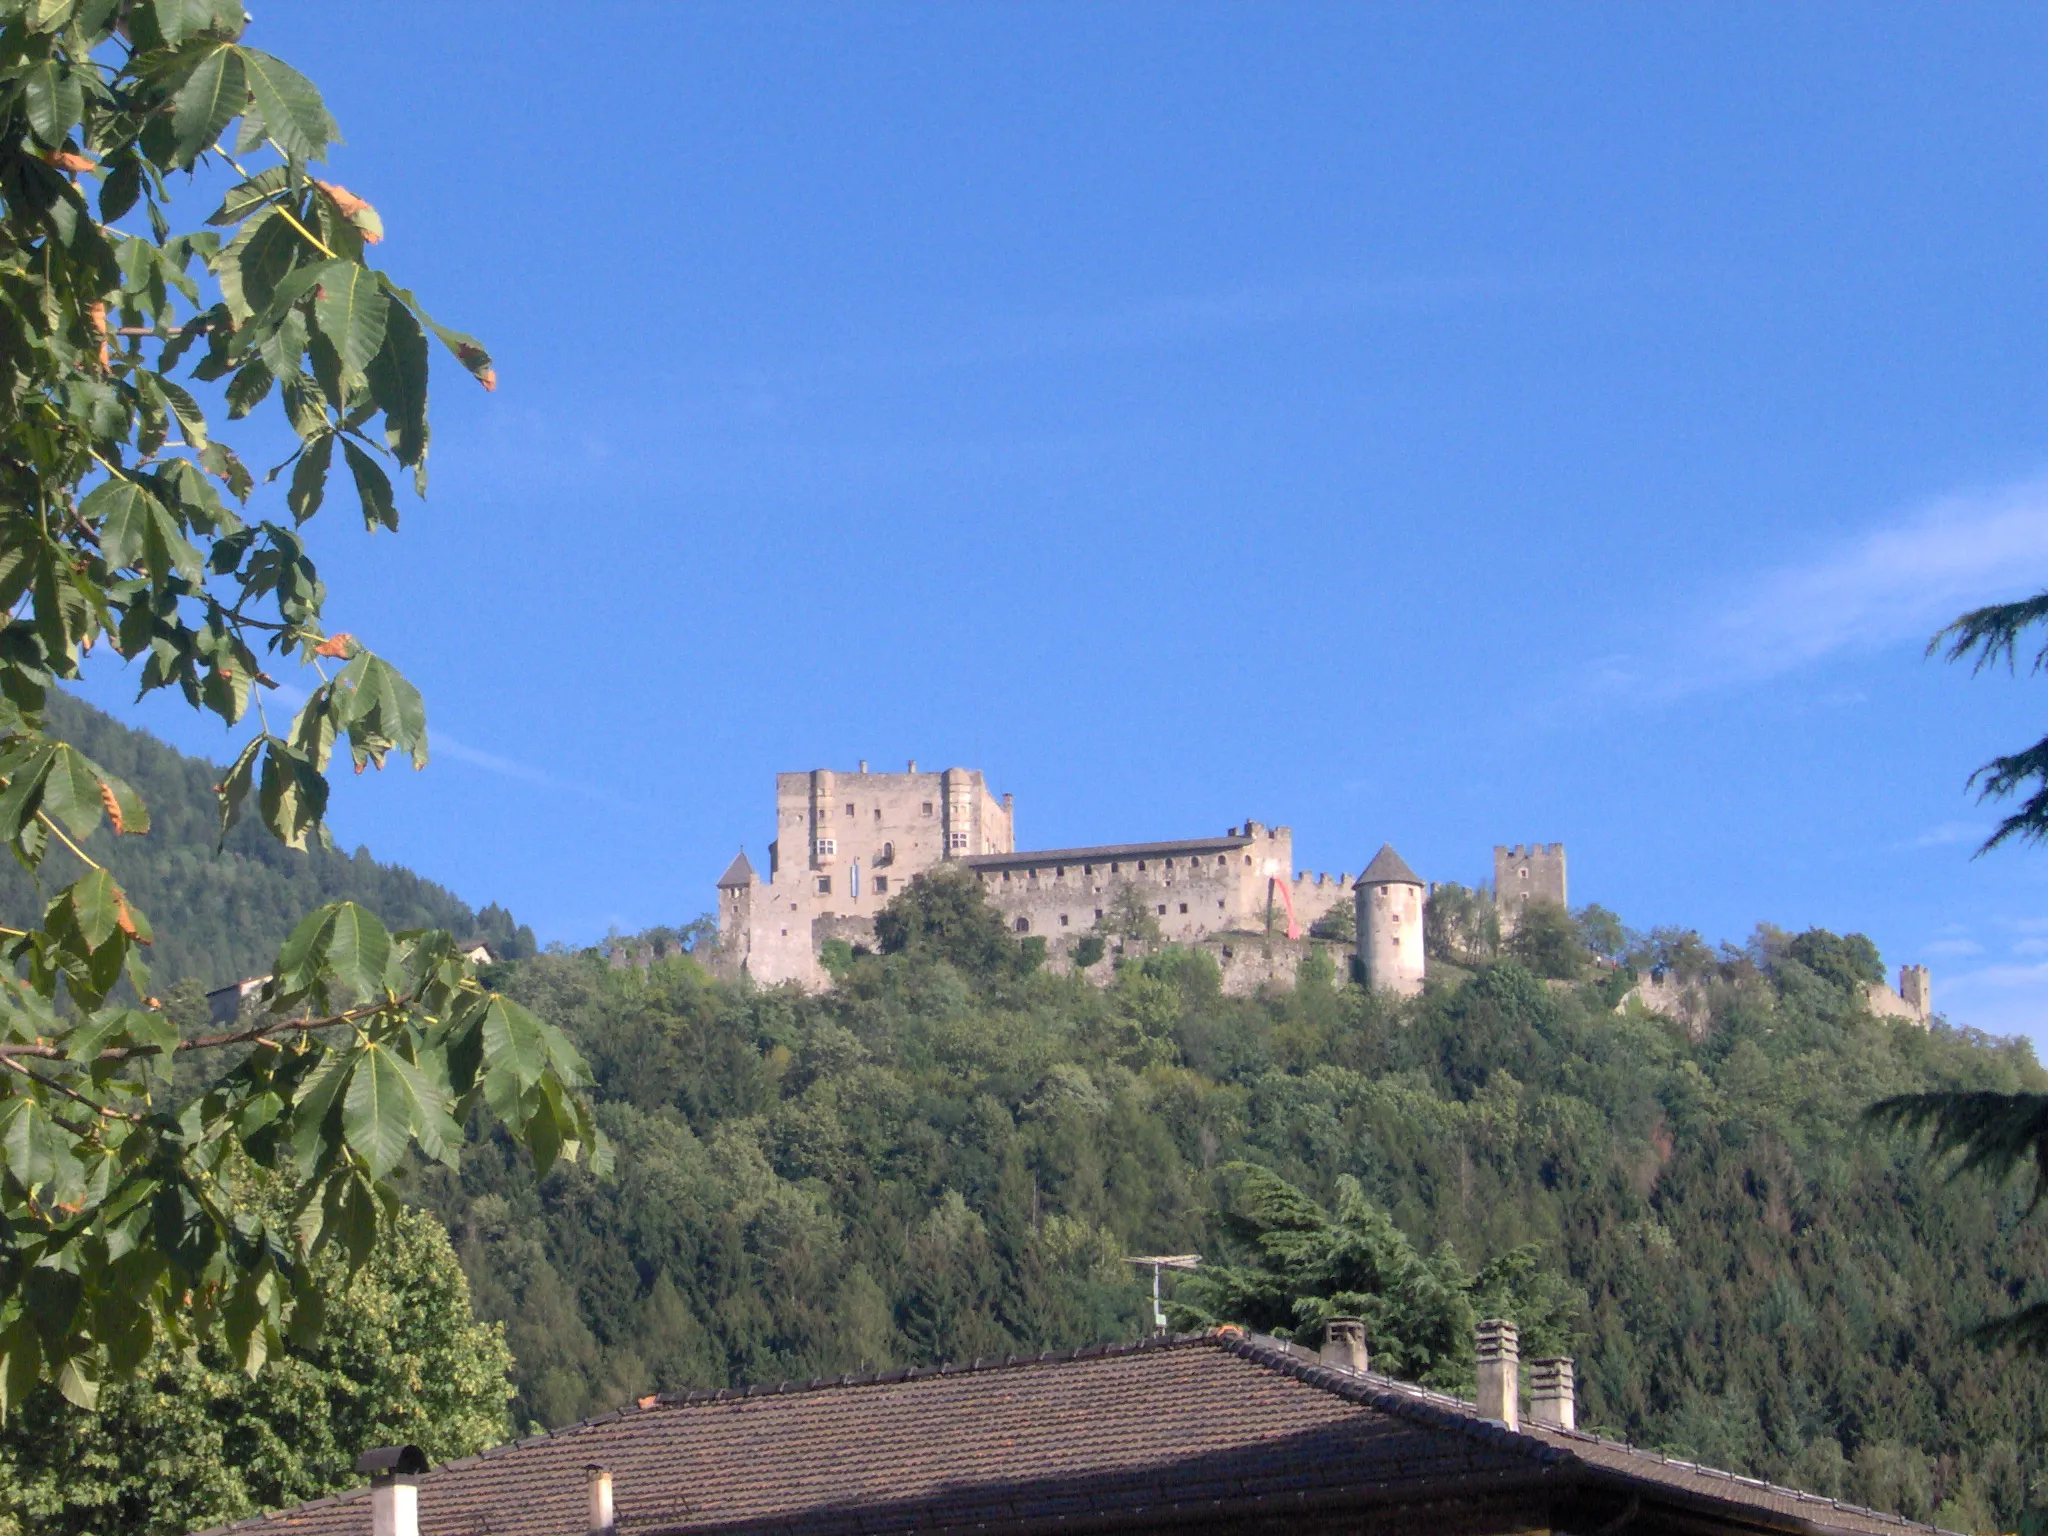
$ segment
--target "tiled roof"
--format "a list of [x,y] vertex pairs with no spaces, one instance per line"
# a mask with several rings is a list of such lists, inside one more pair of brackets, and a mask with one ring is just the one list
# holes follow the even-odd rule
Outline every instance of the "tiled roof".
[[1017,852],[970,856],[959,862],[978,870],[1016,869],[1056,864],[1080,864],[1232,851],[1248,846],[1255,840],[1248,836],[1232,834],[1214,838]]
[[[619,1536],[752,1531],[828,1535],[933,1529],[1074,1530],[1389,1512],[1425,1501],[1471,1509],[1516,1501],[1579,1500],[1574,1528],[1622,1527],[1652,1507],[1695,1529],[1903,1536],[1930,1528],[1569,1432],[1528,1425],[1519,1433],[1478,1417],[1472,1405],[1379,1377],[1325,1365],[1299,1347],[1225,1332],[1035,1357],[664,1398],[439,1467],[419,1480],[421,1536],[581,1536],[587,1522],[587,1466],[612,1473]],[[259,1536],[370,1536],[366,1489],[227,1527]]]
[[718,882],[716,888],[721,889],[736,887],[745,887],[755,882],[755,872],[743,849],[736,856]]
[[1399,883],[1421,886],[1424,882],[1389,844],[1383,845],[1355,884],[1359,886]]

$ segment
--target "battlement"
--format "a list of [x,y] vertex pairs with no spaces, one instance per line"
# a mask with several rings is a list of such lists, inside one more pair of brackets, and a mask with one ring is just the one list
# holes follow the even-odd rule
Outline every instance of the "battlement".
[[1497,862],[1504,857],[1510,859],[1564,859],[1565,845],[1560,842],[1551,844],[1511,845],[1495,845],[1493,852]]
[[1299,892],[1308,889],[1322,889],[1329,883],[1348,891],[1352,877],[1346,872],[1333,877],[1325,873],[1316,873],[1312,875],[1305,870],[1292,877],[1291,886],[1294,891]]

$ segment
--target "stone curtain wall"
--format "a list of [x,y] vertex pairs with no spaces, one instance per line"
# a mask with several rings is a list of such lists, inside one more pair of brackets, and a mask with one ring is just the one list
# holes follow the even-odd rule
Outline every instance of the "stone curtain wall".
[[1290,887],[1300,928],[1304,936],[1314,923],[1333,909],[1341,906],[1349,913],[1353,907],[1352,876],[1346,872],[1333,876],[1321,873],[1313,875],[1304,872],[1294,877]]

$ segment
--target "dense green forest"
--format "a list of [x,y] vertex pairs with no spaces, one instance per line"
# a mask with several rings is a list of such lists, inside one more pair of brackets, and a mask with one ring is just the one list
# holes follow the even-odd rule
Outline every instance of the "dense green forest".
[[1868,942],[1763,930],[1746,949],[1712,954],[1687,935],[1664,939],[1708,984],[1713,1018],[1697,1036],[1635,1008],[1617,1013],[1618,973],[1546,984],[1513,959],[1455,970],[1407,1004],[1335,984],[1320,966],[1287,996],[1225,998],[1201,956],[1169,950],[1125,967],[1110,989],[1035,970],[1022,947],[984,929],[855,959],[824,997],[722,983],[681,954],[621,968],[593,952],[547,954],[504,968],[499,984],[570,1031],[591,1060],[619,1171],[607,1182],[567,1169],[537,1184],[502,1148],[474,1151],[459,1180],[433,1173],[421,1191],[449,1224],[482,1315],[506,1323],[522,1420],[561,1422],[651,1390],[784,1378],[1131,1336],[1146,1326],[1150,1298],[1123,1254],[1185,1250],[1243,1259],[1223,1225],[1234,1162],[1258,1163],[1328,1204],[1346,1176],[1426,1255],[1449,1247],[1474,1267],[1528,1243],[1578,1292],[1574,1320],[1584,1419],[1637,1442],[1972,1530],[2012,1529],[2044,1464],[2043,1368],[1978,1348],[1965,1333],[2024,1294],[2048,1252],[2013,1195],[1945,1183],[1912,1145],[1862,1129],[1859,1114],[1878,1096],[1929,1085],[2048,1087],[2027,1044],[1870,1019],[1859,1002]]
[[[532,953],[533,939],[499,906],[477,913],[451,892],[401,866],[379,863],[366,849],[293,851],[265,833],[252,819],[236,827],[219,850],[218,765],[186,755],[61,692],[50,699],[50,734],[73,745],[135,787],[150,808],[153,828],[145,835],[120,837],[103,827],[85,846],[112,869],[155,927],[151,959],[154,985],[166,993],[181,979],[208,989],[269,971],[278,946],[304,914],[329,901],[354,900],[377,912],[392,929],[430,927],[491,939],[502,953]],[[39,919],[44,899],[36,879],[10,859],[0,859],[0,922],[22,926]],[[57,890],[78,873],[69,855],[53,849],[41,873],[41,889]]]
[[[1870,1019],[1859,1000],[1880,959],[1865,939],[1762,929],[1739,951],[1666,930],[1634,948],[1612,913],[1538,923],[1508,946],[1445,906],[1432,985],[1412,1002],[1371,996],[1315,963],[1288,994],[1227,999],[1203,957],[1170,948],[1125,965],[1107,990],[1051,973],[995,922],[898,903],[884,934],[894,954],[835,956],[839,985],[820,997],[718,980],[685,949],[714,942],[701,922],[590,951],[539,954],[498,908],[478,915],[445,890],[361,853],[296,855],[241,832],[215,855],[211,768],[73,703],[58,704],[63,731],[151,800],[157,830],[117,848],[114,867],[158,924],[157,974],[214,982],[260,971],[299,912],[347,895],[400,924],[490,931],[512,955],[488,979],[566,1029],[589,1058],[619,1165],[607,1180],[565,1168],[541,1181],[499,1141],[472,1148],[461,1175],[419,1170],[412,1188],[446,1222],[480,1317],[505,1327],[517,1424],[564,1422],[651,1390],[758,1381],[1128,1337],[1149,1325],[1149,1290],[1124,1254],[1192,1250],[1247,1274],[1246,1165],[1257,1165],[1376,1240],[1410,1272],[1469,1277],[1475,1297],[1532,1251],[1547,1333],[1571,1337],[1586,1422],[1646,1444],[1974,1531],[2011,1530],[2048,1499],[2048,1401],[2042,1365],[1978,1347],[1968,1330],[2035,1295],[2048,1247],[2015,1192],[1947,1184],[1910,1142],[1865,1130],[1860,1113],[1877,1097],[1929,1087],[2048,1088],[2027,1044]],[[1694,976],[1712,1005],[1691,1030],[1621,1002],[1628,953]],[[1199,1322],[1231,1289],[1184,1284],[1175,1319]],[[1455,1386],[1469,1366],[1447,1330],[1426,1374]],[[1247,1320],[1284,1328],[1288,1310],[1267,1298]],[[17,871],[3,899],[20,913],[34,893]],[[1298,1309],[1305,1337],[1328,1307]]]

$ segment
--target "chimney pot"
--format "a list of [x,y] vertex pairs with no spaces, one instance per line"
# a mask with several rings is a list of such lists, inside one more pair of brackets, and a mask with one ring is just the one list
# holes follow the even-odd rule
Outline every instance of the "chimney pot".
[[1557,1357],[1531,1361],[1531,1421],[1566,1430],[1575,1430],[1575,1364],[1571,1358]]
[[1515,1325],[1508,1320],[1490,1319],[1479,1323],[1476,1336],[1477,1368],[1477,1409],[1482,1417],[1502,1423],[1511,1430],[1519,1428],[1519,1372],[1518,1333]]
[[917,760],[913,759],[908,759],[908,772],[914,775],[917,771]]
[[868,760],[859,760],[858,771],[862,776],[868,774]]
[[1368,1371],[1369,1365],[1363,1322],[1355,1318],[1334,1318],[1327,1322],[1321,1356],[1322,1362],[1358,1372]]
[[372,1536],[418,1536],[418,1475],[427,1469],[424,1453],[417,1446],[405,1445],[371,1450],[357,1459],[356,1470],[371,1475]]
[[603,1536],[615,1530],[615,1521],[612,1479],[610,1472],[601,1466],[593,1464],[587,1467],[589,1514],[589,1531],[592,1536]]

